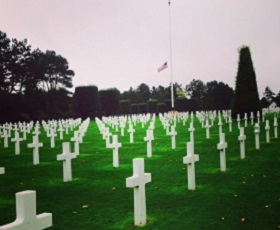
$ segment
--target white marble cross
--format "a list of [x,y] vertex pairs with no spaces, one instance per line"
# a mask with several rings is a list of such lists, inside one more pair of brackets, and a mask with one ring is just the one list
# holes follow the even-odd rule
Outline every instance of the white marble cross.
[[37,135],[36,135],[34,136],[33,137],[33,142],[27,145],[28,148],[33,148],[33,164],[35,165],[39,164],[39,148],[43,146],[43,143],[39,143],[39,140]]
[[260,135],[260,128],[258,122],[257,124],[256,122],[254,131],[255,135],[255,146],[258,151],[260,148],[259,133]]
[[175,149],[176,147],[176,138],[177,132],[175,130],[175,126],[171,126],[171,130],[168,135],[171,136],[171,145],[172,149]]
[[112,148],[113,150],[113,167],[119,167],[119,160],[118,149],[123,146],[122,145],[121,143],[118,143],[118,137],[117,135],[113,135],[112,138],[112,143],[108,145],[108,148]]
[[50,137],[50,144],[51,148],[54,148],[55,146],[55,138],[57,135],[52,127],[51,129],[50,127],[50,131],[48,136]]
[[269,120],[266,120],[266,124],[265,128],[266,132],[266,142],[269,143],[270,141],[270,129]]
[[27,190],[22,192],[16,193],[16,220],[13,222],[9,224],[1,226],[0,227],[1,230],[40,230],[45,229],[52,226],[52,214],[50,213],[44,213],[37,215],[36,212],[36,191]]
[[105,126],[104,136],[105,138],[106,148],[108,148],[108,146],[110,143],[110,136],[112,136],[112,134],[107,126],[106,128]]
[[134,141],[134,135],[135,129],[134,129],[132,124],[129,124],[129,127],[128,132],[130,135],[130,143],[133,143]]
[[239,134],[238,139],[240,142],[240,155],[241,159],[244,159],[245,157],[245,145],[246,135],[244,135],[244,128],[242,127],[240,127],[240,136]]
[[64,182],[72,181],[72,171],[71,160],[77,157],[78,156],[74,153],[70,153],[70,143],[68,142],[64,142],[63,145],[63,150],[62,154],[58,155],[57,156],[57,160],[62,160],[63,162],[63,178]]
[[10,136],[7,130],[5,129],[4,128],[2,136],[4,139],[4,148],[7,148],[8,146],[8,139]]
[[237,114],[237,122],[238,130],[240,127],[240,116],[241,115]]
[[244,116],[245,127],[247,127],[247,122],[248,118],[247,117],[247,113],[245,113]]
[[15,154],[18,155],[20,154],[20,142],[23,141],[23,138],[20,138],[19,135],[18,131],[15,132],[15,137],[10,140],[13,142],[15,142]]
[[193,126],[193,122],[190,122],[190,126],[188,130],[190,133],[190,142],[194,142],[194,134],[195,128]]
[[77,155],[79,155],[79,142],[80,144],[79,132],[77,131],[74,132],[74,138],[73,136],[70,140],[74,142],[74,153]]
[[229,116],[228,122],[229,126],[229,132],[232,132],[232,119],[230,115]]
[[63,140],[63,132],[64,130],[62,124],[60,124],[58,130],[60,133],[60,140]]
[[209,125],[209,121],[210,120],[206,119],[206,123],[205,127],[206,131],[206,138],[209,139],[210,137],[210,130],[211,126]]
[[274,137],[277,138],[278,138],[278,132],[277,128],[278,126],[277,117],[274,117],[274,124],[273,122],[274,130]]
[[222,127],[223,125],[221,117],[219,115],[218,127],[219,125],[219,133],[222,133]]
[[142,226],[146,224],[146,202],[145,185],[146,183],[151,182],[151,174],[149,173],[145,173],[144,168],[144,159],[142,158],[135,158],[137,159],[133,159],[133,176],[128,178],[126,178],[126,187],[134,188],[134,224],[138,226]]
[[195,180],[195,162],[198,161],[199,161],[199,156],[198,154],[194,154],[194,143],[190,142],[188,142],[187,145],[187,156],[183,157],[183,163],[186,164],[187,164],[188,170],[188,189],[191,190],[195,190],[196,185]]
[[152,140],[154,140],[152,132],[154,132],[150,129],[147,129],[146,132],[146,137],[144,137],[144,141],[148,142],[147,143],[147,155],[148,157],[152,157]]
[[227,171],[226,170],[226,153],[227,143],[225,141],[225,135],[226,134],[222,133],[220,135],[220,141],[217,145],[217,149],[220,150],[220,170],[223,172]]
[[255,113],[251,112],[251,117],[250,115],[251,121],[251,125],[255,124],[254,123],[254,114]]

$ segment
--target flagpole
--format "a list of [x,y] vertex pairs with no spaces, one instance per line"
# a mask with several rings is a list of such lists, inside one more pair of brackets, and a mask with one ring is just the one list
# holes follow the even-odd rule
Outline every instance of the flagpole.
[[173,111],[174,107],[174,95],[173,84],[173,80],[172,63],[172,47],[171,30],[171,12],[170,8],[171,4],[171,1],[169,0],[168,4],[169,6],[169,32],[170,48],[170,66],[171,82],[171,107]]

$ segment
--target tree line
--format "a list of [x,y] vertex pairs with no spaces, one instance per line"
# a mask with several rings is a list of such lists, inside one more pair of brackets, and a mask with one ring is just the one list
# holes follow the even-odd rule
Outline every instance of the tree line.
[[[171,90],[170,86],[166,87],[160,85],[149,87],[145,82],[134,88],[131,87],[122,93],[117,88],[98,90],[97,86],[80,86],[75,88],[74,95],[68,90],[73,87],[72,80],[75,74],[70,68],[67,59],[51,50],[42,51],[38,48],[33,50],[27,39],[20,41],[16,39],[9,39],[6,34],[0,30],[0,122],[25,120],[60,119],[58,118],[92,117],[106,115],[129,114],[144,113],[149,112],[153,113],[166,112],[173,109],[179,111],[218,110],[231,109],[233,104],[241,111],[233,109],[234,113],[244,112],[241,108],[247,103],[246,107],[255,104],[254,110],[259,109],[259,103],[255,75],[248,47],[244,47],[244,58],[240,55],[239,65],[245,65],[246,68],[240,67],[237,74],[242,80],[236,82],[236,93],[229,85],[222,82],[212,81],[205,83],[199,79],[194,79],[188,84],[184,86],[176,82],[174,84],[174,90],[175,108],[171,108]],[[261,101],[261,105],[265,107],[273,101],[279,106],[280,102],[280,92],[276,96],[268,86]],[[258,101],[253,103],[247,101],[249,89],[253,89],[253,97]],[[236,97],[237,90],[239,92],[243,91],[243,96]],[[253,80],[249,80],[248,75],[252,75]]]

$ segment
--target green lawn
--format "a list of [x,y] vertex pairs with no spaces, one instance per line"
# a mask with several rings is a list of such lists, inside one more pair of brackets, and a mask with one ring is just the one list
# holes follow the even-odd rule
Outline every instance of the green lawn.
[[[27,143],[31,143],[32,135],[28,134],[28,140],[21,143],[21,154],[16,156],[14,152],[14,143],[9,142],[9,148],[3,148],[3,138],[0,144],[0,167],[5,167],[6,174],[0,176],[0,226],[15,221],[15,193],[27,190],[37,190],[37,213],[48,212],[53,214],[53,229],[135,229],[133,217],[133,189],[125,187],[126,178],[132,176],[132,159],[140,157],[145,159],[145,171],[152,174],[152,181],[146,185],[147,211],[147,218],[148,222],[144,229],[275,229],[280,228],[280,138],[274,139],[273,129],[270,130],[271,142],[266,144],[265,138],[264,123],[261,123],[261,131],[260,150],[256,151],[255,147],[253,129],[249,121],[245,133],[247,137],[246,144],[246,156],[245,160],[240,160],[238,136],[239,132],[234,121],[233,126],[233,133],[228,132],[228,125],[224,123],[223,127],[228,145],[226,152],[227,160],[227,172],[219,172],[219,152],[216,145],[219,141],[217,119],[210,132],[211,138],[207,140],[205,129],[201,128],[199,121],[195,118],[195,153],[199,155],[200,160],[196,164],[196,183],[197,187],[195,191],[189,191],[187,185],[187,167],[183,163],[183,158],[186,154],[186,144],[190,137],[188,130],[190,118],[184,127],[180,121],[177,125],[177,146],[176,150],[171,150],[171,138],[165,135],[165,131],[157,117],[154,131],[153,152],[152,158],[146,158],[146,144],[143,140],[149,123],[142,129],[140,124],[137,125],[133,144],[129,144],[129,135],[126,131],[124,138],[118,135],[123,147],[119,149],[119,168],[112,168],[112,150],[106,148],[95,122],[91,122],[83,142],[80,146],[80,155],[72,161],[73,182],[63,183],[62,162],[56,160],[56,156],[62,152],[62,144],[57,137],[55,149],[50,149],[50,140],[42,133],[39,140],[44,143],[44,147],[40,149],[40,165],[33,166],[32,150],[25,147]],[[63,140],[68,142],[74,133],[69,133]]]

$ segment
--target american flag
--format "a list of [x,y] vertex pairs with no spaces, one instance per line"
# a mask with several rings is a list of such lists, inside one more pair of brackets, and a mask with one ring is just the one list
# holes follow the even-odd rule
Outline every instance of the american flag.
[[167,63],[166,61],[164,64],[157,69],[158,71],[159,72],[167,68],[168,68]]

